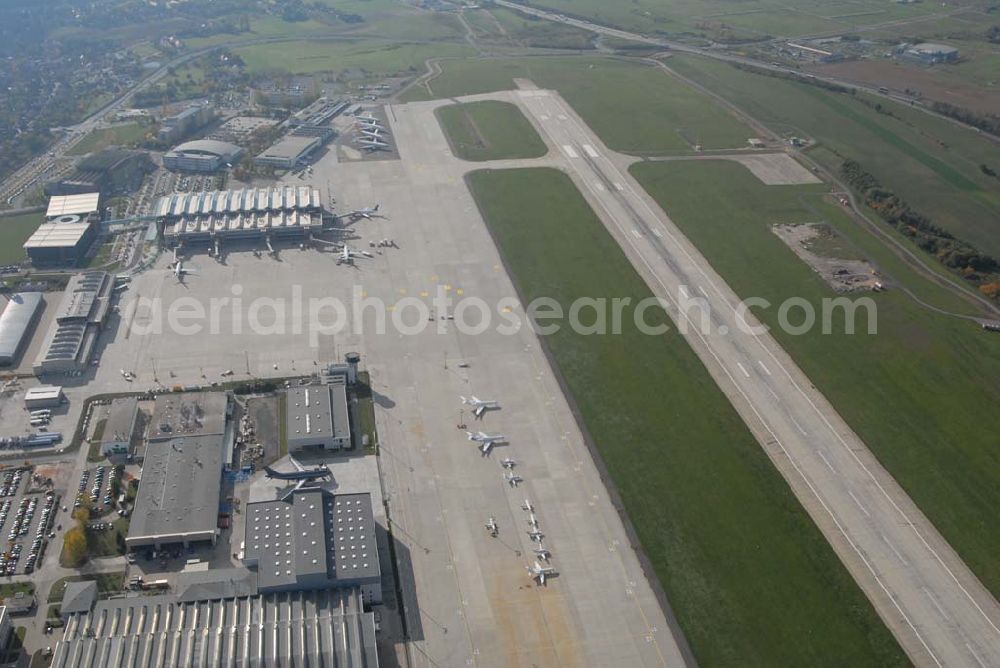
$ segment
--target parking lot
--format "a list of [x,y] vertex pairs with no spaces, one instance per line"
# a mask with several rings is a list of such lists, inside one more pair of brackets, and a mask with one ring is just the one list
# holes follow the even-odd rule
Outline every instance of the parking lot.
[[54,535],[52,526],[58,506],[58,497],[44,478],[34,476],[33,469],[29,467],[18,467],[0,472],[0,530],[6,538],[5,549],[0,555],[0,575],[32,574],[43,555],[48,539]]

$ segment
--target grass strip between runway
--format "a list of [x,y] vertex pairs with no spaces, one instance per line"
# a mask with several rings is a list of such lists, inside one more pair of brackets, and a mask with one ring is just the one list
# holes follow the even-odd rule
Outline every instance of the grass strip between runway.
[[[702,364],[662,310],[647,312],[646,322],[671,324],[671,332],[661,336],[642,335],[626,308],[621,335],[580,335],[566,327],[543,339],[583,423],[623,501],[629,517],[699,663],[706,665],[902,665],[908,662],[896,642]],[[467,181],[525,304],[539,297],[552,297],[566,308],[577,298],[651,297],[649,289],[570,180],[562,171],[544,169],[482,170],[469,175]]]
[[469,103],[450,105],[438,108],[435,112],[454,154],[461,159],[472,161],[511,159],[528,159],[542,157],[547,153],[547,147],[526,117],[514,104],[498,101],[481,101]]
[[[995,510],[1000,504],[1000,469],[997,465],[997,435],[1000,430],[1000,336],[983,330],[978,323],[929,311],[897,288],[902,285],[928,297],[941,290],[891,262],[894,256],[851,221],[828,197],[826,185],[766,186],[740,164],[724,161],[634,164],[632,174],[670,215],[673,221],[741,298],[762,297],[774,306],[752,309],[790,355],[995,596],[1000,590],[1000,519]],[[802,261],[771,230],[772,224],[826,222],[885,273],[888,291],[853,295],[872,299],[877,307],[877,334],[867,335],[867,321],[856,325],[856,334],[846,334],[842,316],[831,320],[830,334],[817,326],[804,335],[792,335],[779,326],[778,306],[790,298],[804,299],[821,314],[823,300],[838,296],[811,267]]]

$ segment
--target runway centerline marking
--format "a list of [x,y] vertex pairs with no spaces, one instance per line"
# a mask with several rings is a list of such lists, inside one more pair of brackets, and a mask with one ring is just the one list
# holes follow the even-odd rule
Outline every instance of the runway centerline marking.
[[763,361],[758,360],[758,364],[767,375],[770,376],[772,375],[768,368],[764,365]]
[[872,516],[868,510],[855,495],[852,490],[848,490],[849,495],[858,507],[865,515],[865,516],[870,518]]
[[836,474],[836,471],[828,459],[822,451],[817,451],[817,454],[827,467],[832,473]]
[[885,534],[880,534],[882,539],[902,564],[903,566],[908,567],[909,563],[900,553],[895,546]]
[[748,378],[750,377],[750,374],[740,362],[737,362],[737,365],[743,374]]

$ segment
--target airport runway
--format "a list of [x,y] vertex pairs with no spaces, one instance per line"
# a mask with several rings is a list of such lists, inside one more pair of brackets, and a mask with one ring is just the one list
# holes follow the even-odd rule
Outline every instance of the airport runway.
[[[562,157],[565,167],[655,293],[675,304],[670,315],[690,324],[685,336],[758,439],[914,662],[920,665],[977,666],[1000,665],[1000,606],[832,407],[770,335],[752,335],[737,327],[737,296],[626,170],[634,158],[613,154],[554,91],[521,90],[505,98],[518,101],[554,151]],[[700,309],[689,309],[679,317],[677,302],[695,297],[705,300],[711,309],[710,331],[699,332]],[[760,324],[748,316],[748,325]]]

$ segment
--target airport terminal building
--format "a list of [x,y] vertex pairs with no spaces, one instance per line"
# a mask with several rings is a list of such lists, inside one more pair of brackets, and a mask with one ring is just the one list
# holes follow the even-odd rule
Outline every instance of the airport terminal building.
[[153,211],[163,222],[163,235],[169,246],[193,242],[216,243],[224,239],[299,238],[323,229],[324,214],[320,189],[306,186],[278,186],[197,193],[179,193],[160,197]]

